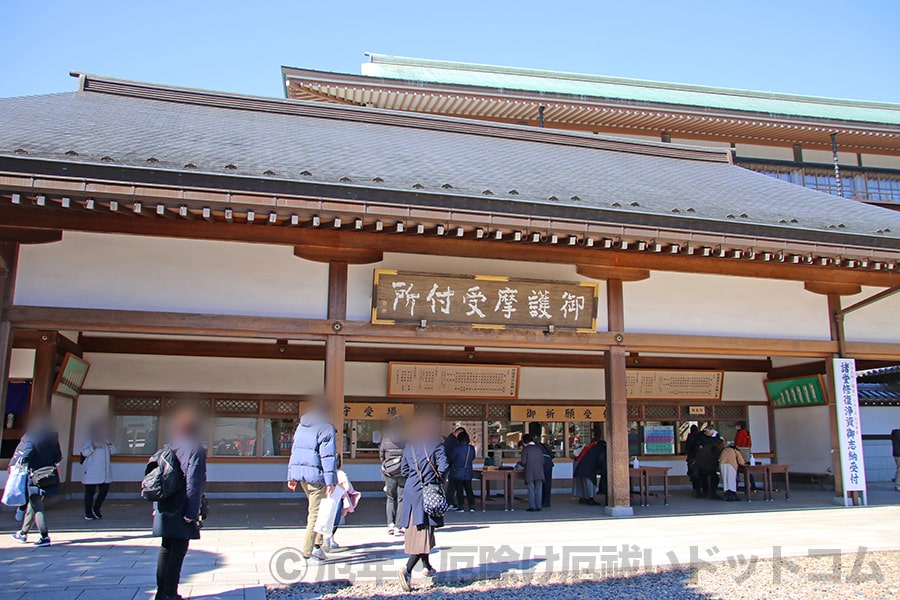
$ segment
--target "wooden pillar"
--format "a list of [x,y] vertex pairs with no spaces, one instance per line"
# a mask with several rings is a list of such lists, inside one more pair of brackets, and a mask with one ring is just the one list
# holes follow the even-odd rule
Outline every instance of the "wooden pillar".
[[[631,516],[633,511],[630,500],[627,397],[626,392],[626,350],[624,346],[612,346],[605,354],[605,378],[608,470],[608,500],[607,513],[614,516]],[[607,287],[608,331],[624,334],[624,317],[623,284],[622,279],[608,279]]]
[[[7,318],[7,310],[13,303],[18,257],[19,244],[15,242],[0,242],[0,283],[0,417],[4,417],[5,413],[10,364],[12,349],[12,327]],[[0,424],[0,441],[5,427]]]
[[340,434],[343,430],[344,384],[346,353],[346,345],[344,336],[338,334],[346,317],[347,295],[348,263],[334,261],[329,263],[328,304],[327,317],[332,323],[335,334],[327,336],[325,346],[325,366],[324,379],[325,395],[330,405],[332,422]]
[[46,412],[50,410],[53,386],[55,382],[57,361],[57,332],[41,332],[35,354],[31,404],[31,414],[38,412]]
[[[836,391],[834,385],[834,374],[833,361],[825,359],[826,371],[827,407],[829,411],[830,438],[832,465],[834,484],[835,504],[840,498],[840,505],[844,503],[844,495],[839,437],[838,429],[839,425],[836,409]],[[835,316],[841,309],[841,296],[836,293],[828,293],[827,302],[831,336],[832,341],[840,341],[840,345],[843,346],[843,335],[842,326],[836,321]]]

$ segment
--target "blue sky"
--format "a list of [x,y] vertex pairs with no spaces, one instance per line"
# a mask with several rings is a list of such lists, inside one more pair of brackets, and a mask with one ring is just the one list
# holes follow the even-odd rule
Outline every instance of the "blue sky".
[[819,1],[798,0],[708,1],[519,1],[491,0],[446,2],[410,1],[352,2],[332,1],[201,1],[1,0],[0,5],[0,97],[71,91],[76,85],[67,72],[75,70],[144,81],[282,97],[280,65],[357,73],[366,51],[393,54],[816,95],[900,102],[900,4],[897,0]]

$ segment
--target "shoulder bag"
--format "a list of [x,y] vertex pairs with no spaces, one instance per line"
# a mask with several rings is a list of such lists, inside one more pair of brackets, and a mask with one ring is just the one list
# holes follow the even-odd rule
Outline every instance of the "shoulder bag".
[[414,462],[419,479],[422,485],[423,493],[423,508],[426,515],[435,518],[441,518],[447,511],[449,506],[444,493],[443,487],[440,482],[441,478],[437,470],[434,466],[429,457],[427,451],[425,454],[427,462],[435,474],[438,482],[426,484],[419,466],[414,447],[411,447]]

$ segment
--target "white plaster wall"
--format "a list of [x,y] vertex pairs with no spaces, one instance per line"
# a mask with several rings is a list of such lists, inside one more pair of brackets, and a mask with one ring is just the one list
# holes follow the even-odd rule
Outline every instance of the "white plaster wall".
[[294,258],[291,247],[254,244],[70,232],[65,232],[62,242],[22,246],[20,254],[15,299],[16,304],[28,305],[276,316],[324,318],[327,294],[327,265]]
[[883,168],[900,169],[900,156],[890,155],[885,155],[863,154],[862,161],[864,167],[876,167]]
[[19,349],[17,348],[12,350],[9,374],[9,379],[29,379],[33,378],[34,366],[35,350],[31,349]]
[[[818,150],[803,148],[803,154],[804,162],[827,164],[833,164],[833,153],[829,150]],[[857,166],[857,161],[856,152],[842,152],[839,150],[838,154],[839,164],[842,165]]]
[[653,271],[649,279],[624,284],[625,329],[632,332],[659,333],[814,339],[830,339],[826,297],[805,291],[801,282]]
[[[847,315],[845,319],[845,336],[848,341],[864,341],[898,343],[900,339],[900,294],[884,299]],[[859,295],[842,297],[842,306],[849,306],[884,289],[880,288],[865,287]]]
[[742,401],[747,402],[766,401],[767,399],[765,394],[763,382],[765,378],[764,374],[760,373],[736,372],[726,372],[724,378],[722,395],[722,399],[726,401]]
[[768,415],[768,407],[761,405],[752,405],[748,407],[748,425],[753,445],[752,452],[767,453],[771,451]]
[[[391,269],[439,274],[490,275],[563,281],[589,281],[591,279],[578,275],[574,265],[568,265],[454,257],[424,256],[390,253],[385,253],[383,262],[365,265],[350,265],[348,275],[348,319],[369,321],[371,317],[373,277],[375,269]],[[601,281],[598,314],[598,330],[606,331],[606,311],[605,288]],[[524,244],[522,250],[523,258],[527,258],[530,249]]]
[[323,392],[324,370],[322,361],[301,361],[285,360],[133,355],[86,353],[85,358],[92,363],[85,385],[86,390],[139,390],[225,393],[315,394]]
[[520,377],[519,397],[524,400],[547,399],[578,399],[604,401],[605,396],[603,371],[599,369],[532,368],[521,368]]
[[814,406],[779,409],[775,410],[775,432],[778,463],[790,464],[792,472],[822,474],[832,471],[829,412],[830,406]]
[[386,396],[388,383],[388,365],[384,363],[370,363],[348,362],[345,366],[345,373],[344,392],[345,396]]
[[[895,476],[896,464],[893,457],[891,440],[864,440],[863,447],[867,481],[889,481]],[[861,407],[860,411],[862,431],[863,435],[889,435],[894,428],[900,428],[900,407]]]

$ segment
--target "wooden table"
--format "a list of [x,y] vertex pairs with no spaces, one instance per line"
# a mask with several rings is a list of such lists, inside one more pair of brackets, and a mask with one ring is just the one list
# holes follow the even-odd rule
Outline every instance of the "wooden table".
[[788,502],[790,499],[789,470],[790,465],[786,464],[769,464],[765,466],[768,479],[767,485],[769,490],[769,500],[772,500],[772,493],[774,490],[773,474],[780,473],[784,475],[785,485],[785,498]]
[[508,474],[512,471],[504,470],[490,469],[492,470],[474,470],[473,473],[475,477],[481,480],[481,504],[482,512],[486,511],[485,503],[487,498],[487,481],[497,481],[502,483],[504,494],[504,510],[509,511],[512,504],[510,487],[511,479]]
[[629,467],[629,474],[630,480],[637,479],[639,488],[640,506],[649,506],[649,486],[651,477],[662,477],[664,489],[664,502],[667,506],[669,496],[668,477],[669,467],[647,466],[640,466],[637,468]]
[[753,466],[747,464],[739,466],[739,473],[743,473],[746,502],[751,502],[751,488],[750,479],[751,475],[761,475],[763,482],[764,500],[771,500],[771,488],[768,470],[768,465],[758,464]]

